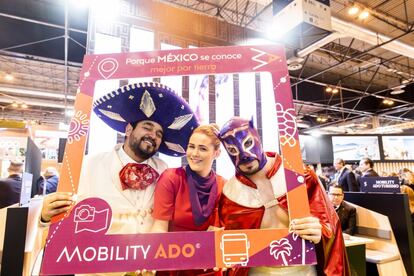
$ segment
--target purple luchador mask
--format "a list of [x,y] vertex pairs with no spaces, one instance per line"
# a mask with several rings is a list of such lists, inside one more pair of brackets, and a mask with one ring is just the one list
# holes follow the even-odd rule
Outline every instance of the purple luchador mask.
[[231,158],[238,172],[243,174],[238,166],[258,159],[259,165],[259,169],[262,169],[265,165],[267,160],[260,141],[260,138],[256,129],[254,128],[252,119],[251,121],[237,117],[232,117],[222,128],[220,132],[219,137]]

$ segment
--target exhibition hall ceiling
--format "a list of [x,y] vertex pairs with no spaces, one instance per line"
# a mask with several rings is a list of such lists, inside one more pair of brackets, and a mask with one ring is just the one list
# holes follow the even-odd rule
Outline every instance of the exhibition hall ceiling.
[[[303,131],[319,129],[332,133],[356,133],[389,132],[398,129],[413,129],[414,112],[414,0],[404,1],[400,0],[350,1],[335,0],[330,2],[332,19],[332,31],[319,38],[311,44],[306,42],[313,37],[307,33],[291,33],[276,39],[277,27],[273,26],[272,0],[178,0],[174,1],[161,1],[161,3],[210,17],[252,30],[260,38],[265,38],[284,43],[286,47],[295,106]],[[65,23],[64,1],[40,0],[0,0],[0,89],[0,110],[2,118],[12,119],[23,118],[47,125],[65,120],[65,110],[72,106],[83,55],[87,52],[88,8],[74,5],[74,1],[69,1],[68,19]],[[359,19],[357,14],[349,15],[351,6],[370,13],[366,19]],[[29,108],[11,107],[19,99],[27,102]],[[338,93],[326,92],[328,88],[338,89]],[[65,30],[68,38],[65,45]],[[249,43],[246,38],[242,43]]]

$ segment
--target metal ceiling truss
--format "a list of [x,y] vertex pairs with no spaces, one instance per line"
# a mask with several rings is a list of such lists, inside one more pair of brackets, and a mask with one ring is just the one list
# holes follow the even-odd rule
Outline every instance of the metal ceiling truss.
[[[389,83],[398,84],[404,79],[414,81],[414,70],[409,58],[399,55],[392,56],[381,51],[381,47],[393,41],[402,39],[413,32],[414,24],[408,20],[408,7],[406,1],[402,1],[399,5],[404,5],[405,20],[398,19],[386,10],[389,1],[385,1],[374,7],[370,7],[357,2],[357,4],[372,11],[373,17],[396,29],[394,37],[389,40],[373,46],[354,38],[337,39],[306,56],[301,69],[297,74],[291,71],[292,89],[297,93],[307,93],[297,89],[299,83],[308,82],[322,86],[331,85],[339,85],[343,91],[355,93],[360,96],[350,99],[347,95],[340,94],[340,102],[336,103],[337,98],[330,94],[329,99],[324,98],[312,103],[299,100],[297,96],[294,101],[298,116],[308,116],[315,117],[322,114],[328,115],[331,120],[314,128],[336,125],[345,120],[357,119],[375,116],[388,123],[402,122],[409,119],[403,117],[414,109],[414,104],[396,97],[387,97],[390,90]],[[76,94],[78,80],[81,64],[72,63],[67,60],[67,45],[69,40],[84,48],[76,39],[69,37],[68,32],[86,33],[85,31],[69,28],[67,20],[63,26],[7,14],[0,13],[1,16],[56,28],[63,30],[64,35],[44,39],[26,44],[35,44],[44,41],[64,38],[65,44],[65,60],[55,60],[15,53],[9,51],[26,45],[13,45],[0,50],[0,74],[5,73],[9,70],[16,72],[16,78],[23,87],[46,90],[50,93],[63,95],[64,99],[55,99],[50,102],[64,107],[52,109],[49,117],[46,107],[31,107],[25,112],[36,118],[44,118],[45,122],[52,118],[57,121],[61,121],[65,117],[63,113],[65,107],[72,105],[74,100],[67,98]],[[204,14],[222,19],[229,23],[263,32],[265,26],[269,25],[272,17],[272,1],[236,0],[172,0],[162,2],[189,9]],[[400,104],[377,112],[356,109],[364,98],[373,97],[382,99],[389,98]],[[348,0],[335,0],[331,3],[332,11],[339,13],[349,4]],[[22,111],[11,109],[6,101],[0,108],[7,111],[7,116],[22,116]],[[353,108],[345,108],[346,104],[353,104]],[[7,93],[6,88],[0,91]],[[16,92],[17,96],[23,95]]]
[[[413,32],[413,25],[394,18],[391,15],[371,9],[375,17],[391,26],[398,28],[402,33],[389,40],[373,46],[365,44],[362,51],[357,49],[356,40],[352,38],[350,42],[345,46],[341,44],[341,39],[337,42],[333,42],[307,56],[299,74],[298,73],[299,81],[292,84],[292,88],[296,88],[297,93],[297,85],[304,81],[312,82],[314,81],[322,81],[320,77],[329,74],[333,74],[327,84],[336,85],[345,83],[351,87],[362,87],[363,91],[356,89],[346,89],[342,84],[340,88],[361,94],[358,98],[349,100],[345,98],[339,103],[334,105],[334,111],[338,111],[342,113],[347,112],[346,118],[350,118],[351,114],[358,114],[362,111],[355,110],[362,99],[372,95],[378,98],[390,98],[380,95],[388,92],[390,83],[400,84],[399,80],[412,78],[413,69],[411,67],[407,57],[407,64],[402,64],[397,60],[400,56],[398,55],[388,59],[372,54],[373,51],[393,41],[400,39]],[[213,6],[217,9],[219,16],[225,10],[230,13],[237,13],[242,14],[242,19],[249,16],[246,12],[250,1],[229,1],[216,1],[215,4],[208,1],[197,1],[197,2]],[[256,9],[250,20],[246,25],[250,25],[254,21],[260,19],[261,15],[271,7],[272,3],[269,3],[261,9]],[[335,109],[344,104],[355,102],[353,109]],[[234,19],[240,16],[230,16],[227,21],[234,24],[242,25],[240,21]],[[408,101],[401,100],[396,97],[391,97],[394,101],[404,105]],[[320,57],[320,51],[325,51],[331,57]],[[401,76],[386,70],[392,68],[396,71],[403,73]],[[332,108],[327,105],[320,105],[321,109]],[[318,60],[319,66],[314,68],[313,63]],[[310,70],[316,71],[310,75],[306,73]],[[175,4],[179,2],[185,6],[182,1],[173,1]],[[399,118],[393,118],[383,117],[388,119],[397,120]],[[229,11],[229,6],[237,8]],[[320,83],[320,85],[326,86],[326,79],[324,83]],[[404,1],[405,9],[407,15],[407,8]],[[341,77],[332,77],[336,74]],[[343,6],[349,5],[347,1]],[[326,68],[320,69],[321,65]],[[367,115],[374,115],[373,112]],[[222,7],[218,3],[223,3]]]
[[[409,34],[413,32],[412,27],[410,30],[393,38],[389,40],[373,46],[364,51],[359,53],[355,56],[354,57],[350,57],[344,60],[324,69],[315,74],[305,78],[305,80],[313,79],[314,78],[320,75],[340,66],[354,59],[360,58],[362,57],[373,50],[378,48],[391,42]],[[296,85],[300,83],[304,81],[304,80],[300,81],[299,82],[299,83],[296,83]]]
[[[404,32],[412,28],[408,21],[408,8],[406,4],[407,1],[400,1],[404,4],[405,22],[393,16],[385,11],[379,11],[382,5],[390,1],[387,0],[374,7],[368,6],[356,1],[352,2],[361,9],[366,10],[370,13],[370,15],[379,20],[399,30]],[[347,0],[343,1],[334,0],[332,1],[343,6],[341,7],[344,9],[348,7],[351,2]]]
[[203,13],[218,17],[223,19],[227,22],[233,24],[244,27],[248,27],[254,29],[260,29],[264,23],[259,20],[261,14],[268,9],[271,3],[264,7],[260,6],[257,1],[241,0],[214,1],[196,0],[176,0],[168,1],[164,0],[163,2],[190,9]]
[[[15,80],[13,83],[18,83],[19,86],[31,87],[39,89],[56,90],[57,93],[62,93],[65,83],[64,77],[65,71],[65,66],[63,65],[52,63],[48,63],[24,59],[13,58],[8,56],[2,56],[0,53],[0,74],[9,72],[13,72]],[[68,69],[68,78],[67,82],[70,87],[69,94],[74,95],[76,92],[80,69],[79,67],[66,66]]]
[[[27,22],[37,24],[55,28],[63,30],[65,30],[65,26],[62,26],[57,24],[53,24],[48,22],[37,20],[32,19],[24,17],[17,16],[5,13],[0,13],[0,16],[13,19]],[[69,28],[68,27],[69,31],[79,33],[87,34],[87,32],[79,29],[73,28]]]

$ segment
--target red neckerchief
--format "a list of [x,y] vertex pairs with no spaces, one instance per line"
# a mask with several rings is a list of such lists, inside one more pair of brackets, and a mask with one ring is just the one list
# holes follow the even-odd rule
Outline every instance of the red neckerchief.
[[156,181],[159,176],[158,172],[150,166],[146,164],[129,163],[123,167],[119,173],[120,183],[121,181],[122,190],[128,189],[139,190],[143,190]]

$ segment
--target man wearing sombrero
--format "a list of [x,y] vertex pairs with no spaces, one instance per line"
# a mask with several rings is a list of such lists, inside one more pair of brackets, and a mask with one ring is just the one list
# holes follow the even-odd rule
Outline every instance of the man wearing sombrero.
[[[198,124],[193,112],[185,101],[169,88],[159,83],[149,82],[124,86],[98,99],[93,105],[94,111],[104,122],[116,131],[125,133],[125,140],[123,144],[116,145],[112,151],[85,158],[81,174],[78,191],[78,195],[82,197],[99,197],[108,202],[112,209],[112,222],[108,233],[124,234],[141,233],[148,232],[153,222],[152,215],[154,186],[158,177],[167,167],[163,161],[154,155],[157,151],[172,156],[180,156],[184,154],[191,132]],[[46,222],[50,221],[51,217],[68,210],[73,199],[66,193],[54,193],[44,199],[41,221]]]

